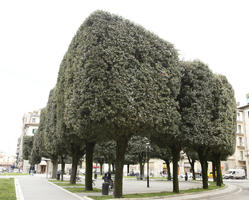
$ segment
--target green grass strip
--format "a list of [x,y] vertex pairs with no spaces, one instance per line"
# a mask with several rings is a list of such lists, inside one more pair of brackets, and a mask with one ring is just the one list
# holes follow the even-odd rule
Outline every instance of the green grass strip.
[[26,175],[30,175],[27,173],[3,173],[1,174],[0,175],[1,176],[17,176]]
[[14,179],[13,178],[7,179],[3,178],[5,179],[0,179],[0,200],[16,200],[15,187],[14,183]]
[[90,193],[97,192],[101,192],[102,190],[97,188],[93,188],[93,191],[86,191],[84,187],[80,188],[63,188],[73,193]]
[[59,181],[61,180],[52,179],[47,180],[50,182],[66,183],[69,183],[69,180]]
[[[123,198],[142,198],[157,197],[173,195],[176,195],[176,193],[170,192],[160,192],[158,193],[143,193],[131,194],[123,195]],[[217,189],[219,189],[225,186],[224,183],[221,187],[217,186],[216,187],[216,183],[209,183],[209,187],[208,189],[198,188],[191,189],[185,190],[181,190],[179,194],[192,193],[196,193],[206,191]],[[114,198],[113,197],[112,195],[107,195],[109,196],[87,196],[95,200],[102,200]]]
[[59,186],[84,186],[84,184],[76,183],[77,184],[72,184],[64,182],[59,183],[61,182],[55,182],[53,183]]

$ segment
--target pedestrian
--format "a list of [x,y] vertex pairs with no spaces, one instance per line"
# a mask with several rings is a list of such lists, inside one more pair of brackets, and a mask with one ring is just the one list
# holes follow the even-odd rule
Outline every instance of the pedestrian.
[[102,178],[104,181],[104,182],[108,182],[108,179],[107,174],[106,172]]
[[95,169],[94,174],[94,179],[97,180],[97,173]]
[[188,181],[188,175],[186,171],[185,176],[185,181]]

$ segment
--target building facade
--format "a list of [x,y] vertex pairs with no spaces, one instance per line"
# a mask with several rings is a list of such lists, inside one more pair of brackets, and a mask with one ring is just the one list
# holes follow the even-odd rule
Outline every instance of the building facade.
[[28,172],[30,167],[30,165],[28,161],[23,159],[23,137],[26,136],[34,136],[38,128],[40,120],[40,110],[36,110],[38,111],[29,112],[25,114],[24,115],[22,120],[23,122],[22,131],[21,135],[18,139],[17,148],[16,155],[17,153],[16,162],[16,166],[21,170],[25,172]]

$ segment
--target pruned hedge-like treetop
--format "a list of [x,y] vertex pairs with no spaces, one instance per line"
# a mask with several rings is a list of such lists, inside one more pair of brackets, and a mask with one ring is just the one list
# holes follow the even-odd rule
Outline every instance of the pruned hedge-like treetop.
[[141,127],[152,126],[162,122],[169,121],[169,125],[176,115],[171,112],[177,112],[175,108],[176,104],[175,99],[179,91],[179,81],[180,73],[178,69],[178,55],[172,44],[161,39],[152,33],[137,25],[118,16],[101,11],[96,11],[86,19],[79,29],[74,37],[60,67],[65,71],[65,87],[63,88],[65,92],[65,123],[81,133],[87,133],[92,132],[97,133],[105,127],[108,127],[115,132],[118,128],[125,134],[141,130]]

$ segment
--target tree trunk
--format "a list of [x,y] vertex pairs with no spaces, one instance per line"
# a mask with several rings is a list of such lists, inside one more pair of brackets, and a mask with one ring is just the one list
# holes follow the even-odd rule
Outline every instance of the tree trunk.
[[213,178],[213,182],[216,182],[217,181],[216,174],[216,168],[217,170],[216,166],[217,168],[216,163],[216,162],[214,159],[212,162],[212,168]]
[[140,179],[142,180],[144,177],[144,165],[146,165],[142,162],[139,162],[140,174]]
[[127,164],[127,177],[129,174],[129,164]]
[[115,163],[112,163],[112,172],[115,172]]
[[196,180],[194,166],[195,162],[196,161],[192,159],[192,162],[189,156],[187,156],[190,164],[191,166],[191,171],[193,175],[193,180]]
[[52,179],[56,179],[56,177],[58,169],[58,159],[53,159],[52,162],[53,166],[52,173]]
[[65,180],[64,179],[65,168],[65,164],[63,156],[61,156],[61,170],[62,168],[61,173],[61,181]]
[[223,182],[222,177],[221,167],[220,162],[220,158],[217,158],[216,163],[217,177],[217,183],[216,181],[217,185],[217,186],[221,186]]
[[86,170],[85,181],[85,190],[87,191],[91,191],[93,190],[92,185],[92,177],[93,161],[93,154],[95,143],[90,142],[86,142],[86,168],[85,172]]
[[202,155],[201,156],[199,152],[198,155],[199,153],[199,157],[202,169],[202,175],[203,189],[208,189],[208,180],[207,171],[208,167],[206,158]]
[[108,172],[111,173],[111,164],[112,163],[108,162]]
[[168,160],[165,161],[167,167],[167,171],[168,179],[167,177],[168,181],[171,181],[171,174],[170,165],[170,161]]
[[100,174],[103,175],[103,163],[101,161],[100,166]]
[[121,136],[117,139],[116,144],[117,142],[116,149],[116,169],[114,185],[114,197],[117,198],[121,198],[122,196],[123,178],[123,167],[124,163],[125,153],[128,143],[128,137],[122,136]]
[[78,164],[79,160],[79,157],[77,155],[73,155],[72,160],[72,169],[70,179],[70,184],[76,184],[77,169]]
[[180,158],[180,150],[176,148],[172,148],[173,162],[173,192],[175,193],[179,193],[179,188],[178,173],[178,162]]

